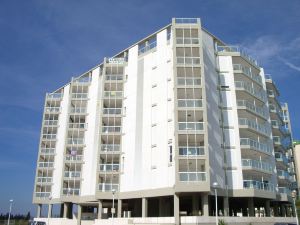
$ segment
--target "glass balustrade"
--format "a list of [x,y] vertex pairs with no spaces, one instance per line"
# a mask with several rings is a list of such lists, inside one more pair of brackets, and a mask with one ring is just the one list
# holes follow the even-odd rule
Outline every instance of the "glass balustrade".
[[193,108],[200,107],[204,106],[202,104],[202,99],[178,99],[178,107],[189,107]]
[[190,147],[179,146],[179,155],[182,156],[204,156],[205,154],[205,152],[204,147],[196,147],[188,146]]
[[261,143],[256,141],[249,138],[240,138],[240,144],[242,148],[246,146],[248,147],[248,146],[252,149],[260,151],[265,153],[270,154],[272,153],[272,148],[269,144],[265,143]]
[[101,151],[109,152],[112,151],[120,151],[120,145],[116,144],[101,144]]
[[100,183],[98,184],[99,188],[99,191],[106,192],[111,192],[113,190],[118,191],[119,189],[119,184],[109,183]]
[[118,164],[100,164],[100,171],[109,172],[115,171],[119,171],[120,165]]
[[179,175],[180,181],[187,182],[191,182],[206,181],[206,172],[179,172]]
[[242,159],[242,166],[245,167],[252,167],[252,168],[261,170],[267,172],[272,173],[273,171],[273,166],[270,164],[266,162],[252,159]]
[[188,131],[200,131],[204,130],[204,126],[203,124],[205,123],[201,122],[178,122],[180,132],[181,131],[183,130]]
[[247,189],[266,190],[265,191],[275,192],[275,188],[273,184],[268,182],[264,182],[253,180],[244,180],[243,183],[244,188]]

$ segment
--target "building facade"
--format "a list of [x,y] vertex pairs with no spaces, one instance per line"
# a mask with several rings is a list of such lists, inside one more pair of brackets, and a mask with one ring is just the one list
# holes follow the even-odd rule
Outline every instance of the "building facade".
[[135,217],[174,217],[175,223],[179,221],[180,215],[191,216],[211,216],[216,214],[214,188],[218,191],[218,215],[233,216],[239,215],[248,216],[262,215],[267,216],[288,216],[292,214],[291,183],[296,181],[294,172],[291,145],[283,141],[291,137],[290,121],[285,121],[281,111],[287,112],[287,107],[282,107],[277,98],[279,93],[272,79],[266,76],[262,67],[253,59],[237,47],[227,45],[203,28],[199,19],[174,18],[170,24],[114,56],[110,58],[105,58],[101,64],[90,70],[54,92],[46,95],[33,198],[33,203],[38,205],[38,217],[40,217],[42,205],[49,205],[48,212],[50,216],[53,204],[61,204],[61,217],[72,218],[73,205],[77,205],[78,218],[87,215],[101,218],[130,216]]

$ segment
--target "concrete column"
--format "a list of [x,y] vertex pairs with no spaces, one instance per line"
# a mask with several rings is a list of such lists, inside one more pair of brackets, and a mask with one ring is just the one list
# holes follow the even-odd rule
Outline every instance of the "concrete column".
[[118,209],[117,213],[117,217],[120,218],[122,217],[122,200],[120,199],[118,199],[118,206],[116,207],[118,207],[117,211]]
[[67,218],[68,212],[68,203],[64,203],[63,212],[63,218]]
[[229,216],[229,198],[227,197],[223,197],[223,202],[224,212],[224,216]]
[[208,194],[204,194],[201,196],[201,200],[202,214],[204,216],[209,216],[209,211],[208,198]]
[[142,198],[142,217],[147,217],[148,215],[148,199],[146,198]]
[[77,221],[77,225],[81,225],[82,210],[82,206],[80,205],[78,205],[78,210]]
[[178,225],[180,224],[180,215],[179,212],[180,214],[179,203],[180,200],[178,195],[176,194],[174,194],[174,212],[175,224]]
[[48,218],[51,218],[52,216],[52,209],[53,205],[51,204],[49,204],[48,207]]
[[252,217],[256,216],[255,215],[254,198],[253,200],[253,198],[249,198],[248,201],[249,216]]
[[194,216],[198,216],[199,214],[199,196],[195,194],[192,196],[192,215]]
[[270,200],[266,200],[265,203],[265,215],[266,217],[270,217]]
[[164,215],[164,201],[162,200],[165,200],[161,197],[159,197],[159,217],[163,217]]
[[285,205],[281,204],[280,207],[281,211],[281,215],[282,217],[286,217],[286,212]]
[[98,205],[98,219],[101,219],[102,217],[102,213],[103,207],[102,200],[99,200]]
[[42,205],[43,204],[38,204],[37,207],[37,218],[40,218],[41,217]]

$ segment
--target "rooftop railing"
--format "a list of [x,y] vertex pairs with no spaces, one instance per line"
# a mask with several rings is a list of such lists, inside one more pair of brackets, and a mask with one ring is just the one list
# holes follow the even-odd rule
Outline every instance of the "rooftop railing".
[[197,18],[175,18],[175,23],[178,24],[194,24],[198,23],[198,22]]

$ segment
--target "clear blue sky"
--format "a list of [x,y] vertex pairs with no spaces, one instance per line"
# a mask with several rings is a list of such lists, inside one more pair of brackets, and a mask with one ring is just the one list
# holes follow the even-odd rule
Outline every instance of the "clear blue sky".
[[77,76],[100,63],[105,56],[111,56],[170,22],[172,17],[200,17],[205,28],[229,44],[240,44],[249,50],[265,68],[266,73],[271,74],[281,90],[283,100],[289,103],[295,138],[300,138],[299,98],[300,72],[300,0],[229,0],[190,0],[186,1],[172,0],[153,0],[149,1],[137,0],[89,0],[85,1],[75,0],[0,0],[0,7],[0,93],[0,142],[1,146],[0,167],[0,213],[7,212],[10,198],[15,200],[13,213],[24,213],[30,210],[35,213],[35,208],[31,203],[40,130],[45,92],[51,92],[69,81],[72,76]]

